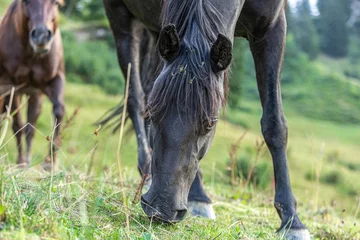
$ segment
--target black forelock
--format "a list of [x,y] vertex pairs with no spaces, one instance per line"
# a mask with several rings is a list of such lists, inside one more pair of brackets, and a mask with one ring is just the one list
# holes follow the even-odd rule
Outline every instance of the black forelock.
[[212,44],[216,41],[218,34],[225,31],[223,21],[215,8],[209,1],[201,0],[186,0],[180,1],[168,0],[164,2],[162,15],[163,25],[174,24],[176,27],[181,41],[181,45],[179,55],[174,61],[165,63],[161,72],[155,82],[149,98],[147,107],[150,117],[160,117],[167,112],[168,107],[177,107],[180,113],[186,116],[192,120],[209,120],[218,114],[220,106],[225,103],[224,88],[224,83],[221,77],[221,73],[217,74],[212,71],[210,60],[210,52]]

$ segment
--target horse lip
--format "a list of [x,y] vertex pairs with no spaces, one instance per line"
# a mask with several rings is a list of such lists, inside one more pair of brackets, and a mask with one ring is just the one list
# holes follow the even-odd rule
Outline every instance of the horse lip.
[[[149,219],[153,221],[168,224],[174,224],[178,223],[182,221],[182,219],[173,217],[175,218],[168,217],[162,213],[157,209],[156,208],[151,206],[148,201],[145,200],[143,196],[141,198],[141,203],[143,210]],[[177,210],[172,210],[174,211],[170,211],[176,216]],[[184,206],[184,210],[187,210],[186,206],[185,208]]]
[[45,54],[49,52],[49,49],[38,49],[35,51],[36,53]]
[[39,54],[43,55],[41,54],[46,54],[50,52],[50,49],[49,48],[45,46],[46,47],[42,46],[44,47],[34,46],[33,44],[32,48],[35,54]]
[[43,55],[49,53],[50,51],[50,47],[51,49],[50,45],[51,41],[47,43],[43,44],[38,44],[34,43],[31,39],[30,41],[30,45],[35,54]]
[[169,220],[164,218],[163,219],[161,215],[156,215],[156,214],[152,216],[148,216],[149,219],[151,220],[165,224],[175,224],[181,222],[181,220],[177,219]]
[[175,224],[181,222],[181,220],[179,219],[172,219],[164,218],[163,214],[162,214],[158,211],[156,212],[154,212],[150,217],[148,214],[148,219],[156,222],[167,224]]

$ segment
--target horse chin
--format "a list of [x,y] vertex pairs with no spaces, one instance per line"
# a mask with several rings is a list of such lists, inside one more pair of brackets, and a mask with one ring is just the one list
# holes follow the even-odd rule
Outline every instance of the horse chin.
[[30,41],[30,44],[34,54],[36,55],[40,55],[41,56],[46,55],[50,52],[51,48],[51,45],[49,44],[43,45],[41,46],[34,44]]
[[50,49],[46,48],[36,48],[38,49],[33,49],[34,53],[37,55],[42,55],[40,56],[44,55],[47,55],[50,51]]

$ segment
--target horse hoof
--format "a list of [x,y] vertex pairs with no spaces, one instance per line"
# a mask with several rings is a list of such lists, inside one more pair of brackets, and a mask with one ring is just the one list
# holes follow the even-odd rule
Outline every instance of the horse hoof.
[[57,167],[56,163],[53,164],[50,162],[45,161],[42,165],[42,167],[45,171],[50,172],[53,170],[54,171],[58,170],[57,169]]
[[216,216],[213,207],[211,203],[208,203],[191,201],[189,202],[188,203],[188,211],[194,216],[198,216],[214,220],[216,219]]
[[149,177],[145,180],[145,182],[142,188],[142,193],[145,193],[149,190],[152,183],[152,179],[153,178]]
[[16,163],[18,168],[26,168],[28,165],[29,164],[26,158],[22,156],[19,156]]
[[23,169],[27,167],[28,166],[28,162],[24,161],[26,162],[18,162],[17,165],[18,168]]
[[290,240],[310,240],[310,234],[308,230],[309,229],[291,229],[287,231],[285,235],[285,239]]

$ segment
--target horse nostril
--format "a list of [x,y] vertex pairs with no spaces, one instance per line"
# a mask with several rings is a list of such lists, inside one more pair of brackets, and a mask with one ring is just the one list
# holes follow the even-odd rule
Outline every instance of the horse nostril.
[[187,209],[180,209],[182,210],[177,210],[176,213],[175,220],[179,221],[183,220],[187,212]]
[[51,30],[47,30],[47,37],[48,41],[52,38],[53,34]]
[[36,31],[34,28],[30,33],[30,36],[33,40],[36,36]]

